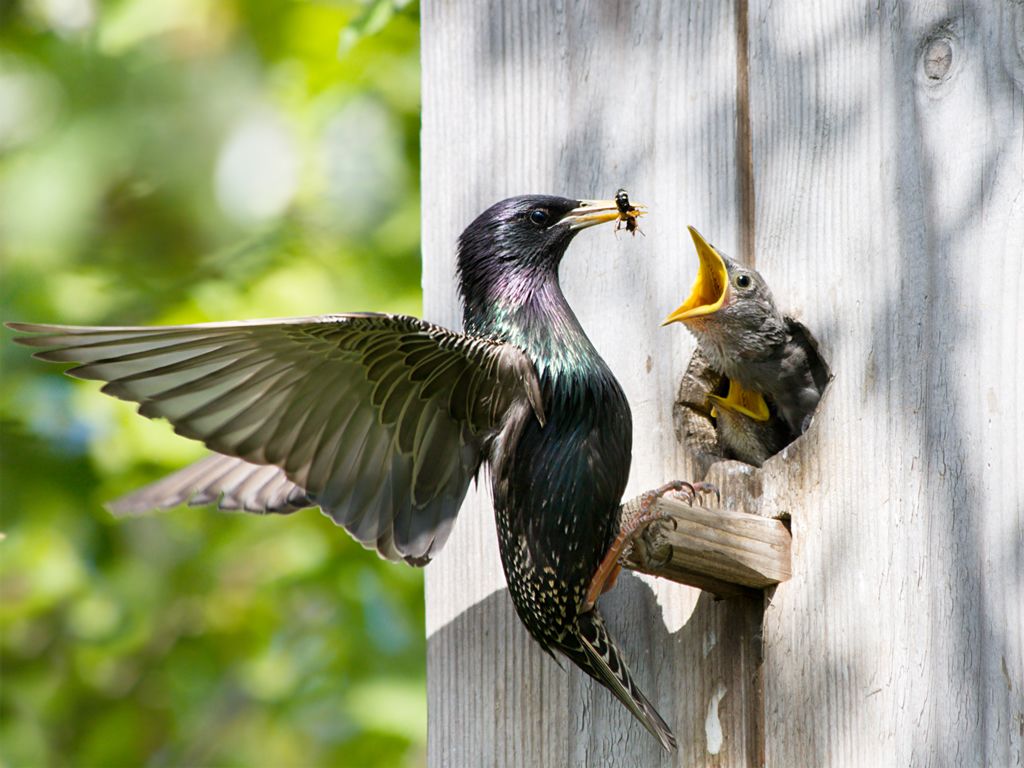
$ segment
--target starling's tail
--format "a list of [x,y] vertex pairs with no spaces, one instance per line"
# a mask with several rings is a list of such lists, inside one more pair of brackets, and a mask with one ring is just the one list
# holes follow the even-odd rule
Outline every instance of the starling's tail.
[[677,750],[677,742],[670,728],[633,681],[632,676],[612,638],[608,633],[603,620],[595,609],[578,616],[580,632],[579,637],[586,659],[581,667],[608,688],[661,743],[667,752]]

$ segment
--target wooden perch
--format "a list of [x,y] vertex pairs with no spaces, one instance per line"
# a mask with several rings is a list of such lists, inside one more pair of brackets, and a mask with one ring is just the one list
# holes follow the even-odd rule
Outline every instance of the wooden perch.
[[[661,497],[653,510],[667,515],[644,526],[626,546],[619,561],[623,567],[704,589],[721,597],[757,594],[756,590],[762,590],[791,578],[791,533],[780,520],[746,513],[690,505],[673,498]],[[623,526],[640,511],[640,497],[623,504]]]

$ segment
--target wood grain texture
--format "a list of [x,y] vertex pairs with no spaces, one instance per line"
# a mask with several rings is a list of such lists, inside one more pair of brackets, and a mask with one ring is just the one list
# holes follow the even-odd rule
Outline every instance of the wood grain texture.
[[[634,453],[629,496],[691,473],[684,452],[675,440],[672,416],[674,395],[693,346],[682,328],[657,328],[693,280],[697,263],[684,228],[688,222],[719,233],[737,230],[735,150],[736,53],[733,7],[717,1],[688,3],[436,1],[423,2],[423,228],[426,317],[458,328],[460,317],[454,283],[454,246],[459,231],[483,208],[514,193],[545,192],[584,197],[611,197],[620,185],[656,212],[641,223],[647,237],[614,236],[610,227],[584,232],[570,248],[560,273],[566,294],[587,332],[622,383],[634,411]],[[715,600],[683,586],[626,573],[600,604],[641,686],[675,730],[682,750],[671,759],[611,695],[574,668],[562,669],[538,649],[518,623],[505,590],[487,494],[478,492],[465,506],[445,551],[427,570],[429,763],[433,766],[741,765],[754,745],[745,722],[751,711],[750,681],[760,603]]]
[[[653,504],[650,511],[657,518],[636,531],[619,559],[623,567],[709,591],[719,597],[742,595],[754,597],[753,591],[776,585],[791,578],[791,536],[785,525],[778,520],[742,512],[693,505],[668,497],[661,497]],[[623,522],[634,520],[641,514],[642,496],[626,502],[623,506]]]
[[[684,227],[692,222],[728,252],[741,253],[749,242],[778,302],[813,330],[835,375],[810,432],[756,471],[733,462],[715,463],[708,472],[731,508],[792,515],[793,578],[776,589],[764,614],[762,665],[760,600],[720,600],[677,585],[628,575],[600,603],[642,686],[677,733],[681,753],[669,759],[603,688],[546,658],[521,629],[505,592],[489,503],[482,492],[468,500],[446,550],[427,573],[429,762],[432,766],[735,766],[1024,765],[1024,420],[1017,402],[1024,369],[1021,295],[1024,288],[1024,6],[1017,0],[836,0],[810,4],[773,1],[661,3],[426,0],[423,4],[423,112],[424,286],[427,318],[458,328],[460,315],[453,278],[455,238],[480,209],[505,196],[532,191],[605,198],[621,185],[650,208],[644,239],[587,231],[571,247],[561,272],[568,299],[626,390],[636,421],[630,496],[674,478],[702,479],[674,435],[672,406],[693,345],[683,329],[657,327],[690,287],[696,266]],[[745,5],[747,55],[735,46]],[[749,139],[736,134],[737,113],[749,127]],[[753,168],[737,168],[749,145]]]
[[756,237],[758,264],[784,309],[793,309],[817,333],[836,377],[809,434],[763,468],[763,506],[792,513],[794,578],[777,588],[765,619],[766,758],[769,766],[1020,766],[1024,760],[1024,664],[1022,660],[1024,545],[1024,424],[1018,404],[1024,364],[1021,294],[1024,245],[1024,97],[1021,59],[1024,5],[1010,1],[784,3],[750,0],[750,91],[757,208]]

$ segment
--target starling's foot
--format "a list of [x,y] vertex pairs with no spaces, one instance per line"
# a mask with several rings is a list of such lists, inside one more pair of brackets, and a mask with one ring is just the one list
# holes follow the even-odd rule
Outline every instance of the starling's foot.
[[693,484],[677,480],[665,484],[656,489],[642,493],[639,512],[625,523],[595,572],[581,608],[581,612],[586,612],[592,609],[598,597],[613,586],[621,569],[618,560],[626,544],[630,541],[651,522],[665,516],[661,513],[652,511],[656,501],[668,493],[686,494],[690,504],[699,492],[718,491],[713,485],[704,483]]
[[[685,481],[674,480],[667,483],[656,489],[647,491],[641,495],[641,503],[639,513],[629,527],[632,529],[630,533],[634,532],[640,525],[655,519],[651,515],[650,509],[659,498],[669,494],[691,503],[696,495],[696,489],[695,485]],[[636,523],[642,519],[642,523]],[[696,485],[704,485],[700,483]]]
[[713,493],[716,498],[716,504],[720,505],[721,498],[719,489],[714,484],[705,482],[696,482],[694,483],[683,483],[683,488],[679,490],[673,490],[670,495],[677,498],[690,505],[697,504],[704,506],[704,496]]

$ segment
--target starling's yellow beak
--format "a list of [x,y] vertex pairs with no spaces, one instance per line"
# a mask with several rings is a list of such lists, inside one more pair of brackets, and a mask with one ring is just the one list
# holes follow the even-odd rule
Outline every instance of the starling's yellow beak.
[[711,416],[717,417],[717,409],[723,409],[746,416],[756,421],[763,422],[768,420],[770,416],[766,401],[761,394],[743,387],[734,381],[730,380],[728,393],[725,398],[710,393],[707,397],[713,406]]
[[725,299],[728,285],[728,275],[724,260],[704,239],[694,227],[690,226],[688,228],[695,245],[699,261],[698,273],[690,294],[686,301],[663,321],[663,325],[684,321],[697,317],[711,314],[720,309]]
[[[558,225],[568,225],[571,230],[578,230],[592,226],[616,220],[622,217],[616,200],[581,200],[578,207],[572,210],[558,221]],[[628,215],[635,216],[646,214],[646,206],[640,205],[633,205],[634,209],[642,209]]]

